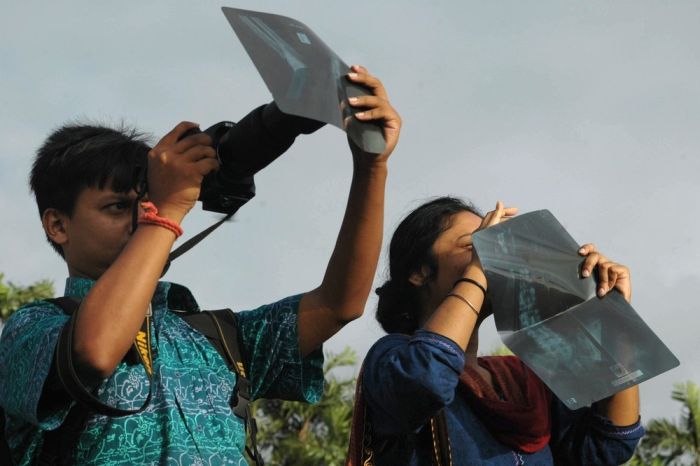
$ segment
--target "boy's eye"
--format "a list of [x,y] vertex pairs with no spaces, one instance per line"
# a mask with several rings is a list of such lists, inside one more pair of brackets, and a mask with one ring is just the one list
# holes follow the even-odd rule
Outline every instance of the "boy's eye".
[[120,202],[115,202],[107,205],[106,208],[108,210],[115,213],[124,211],[125,210],[130,209],[131,205],[131,203],[126,201],[118,201]]

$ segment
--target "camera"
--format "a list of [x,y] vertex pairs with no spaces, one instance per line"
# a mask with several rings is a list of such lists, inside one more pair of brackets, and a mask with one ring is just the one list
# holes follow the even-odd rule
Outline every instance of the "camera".
[[[254,174],[264,168],[281,155],[290,147],[298,135],[314,133],[326,123],[303,117],[283,113],[274,101],[254,109],[237,123],[223,121],[213,125],[203,131],[211,137],[220,163],[219,169],[207,175],[203,180],[199,198],[205,210],[232,215],[243,205],[255,196]],[[201,131],[197,128],[191,128],[180,139]]]

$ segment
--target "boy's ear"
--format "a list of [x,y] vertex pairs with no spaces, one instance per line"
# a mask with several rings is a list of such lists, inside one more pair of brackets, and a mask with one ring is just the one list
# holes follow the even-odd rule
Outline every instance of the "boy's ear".
[[427,279],[429,274],[429,270],[427,266],[423,265],[420,271],[414,272],[410,275],[408,281],[416,287],[420,287],[424,285]]
[[63,245],[67,242],[68,238],[66,231],[66,224],[67,216],[54,208],[47,208],[42,215],[42,223],[46,234],[51,241],[59,245]]

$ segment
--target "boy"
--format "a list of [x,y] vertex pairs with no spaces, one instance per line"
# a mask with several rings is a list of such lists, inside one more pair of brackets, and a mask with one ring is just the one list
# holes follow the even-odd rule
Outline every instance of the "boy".
[[[101,127],[67,126],[53,133],[39,151],[30,177],[47,237],[67,262],[69,274],[65,295],[81,298],[72,334],[72,356],[77,375],[106,404],[131,411],[146,402],[150,382],[143,368],[123,360],[145,320],[152,335],[153,354],[150,404],[140,414],[115,418],[91,413],[72,438],[60,439],[59,464],[244,464],[245,429],[242,421],[233,414],[228,404],[236,379],[207,340],[170,310],[197,311],[197,305],[189,290],[180,285],[158,281],[174,241],[181,232],[179,224],[197,200],[203,176],[219,167],[210,137],[202,133],[181,139],[196,124],[182,121],[150,150],[138,137]],[[387,144],[384,154],[366,154],[351,143],[354,171],[346,213],[324,277],[318,289],[237,315],[251,387],[251,396],[318,401],[323,391],[321,344],[362,312],[373,280],[381,244],[386,163],[397,142],[401,121],[389,103],[382,83],[355,65],[347,77],[370,88],[374,95],[352,99],[347,104],[365,109],[355,114],[357,120],[381,122]],[[0,404],[7,416],[6,434],[16,463],[35,464],[47,434],[61,425],[74,404],[56,375],[53,354],[59,334],[70,317],[55,305],[41,300],[18,310],[6,324],[0,344]],[[148,200],[139,211],[138,227],[132,232],[132,208],[136,200],[133,166],[148,153]]]

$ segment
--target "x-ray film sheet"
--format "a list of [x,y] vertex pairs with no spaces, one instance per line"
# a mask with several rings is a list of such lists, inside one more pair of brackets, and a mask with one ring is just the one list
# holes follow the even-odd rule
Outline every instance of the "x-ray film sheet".
[[364,150],[371,153],[380,153],[384,151],[385,145],[381,128],[373,123],[361,122],[353,117],[354,110],[346,105],[347,98],[371,94],[366,88],[352,83],[345,76],[350,69],[313,31],[301,22],[288,17],[246,10],[224,7],[222,10],[271,93],[279,108],[286,113],[302,116],[331,124],[346,131],[352,141]]
[[678,360],[618,292],[613,292],[601,299],[596,296],[596,283],[593,277],[583,278],[580,273],[584,260],[577,252],[579,246],[549,211],[541,210],[522,215],[474,234],[474,245],[485,271],[489,285],[489,298],[493,307],[496,326],[503,342],[535,372],[560,400],[571,409],[583,407],[678,366]]

